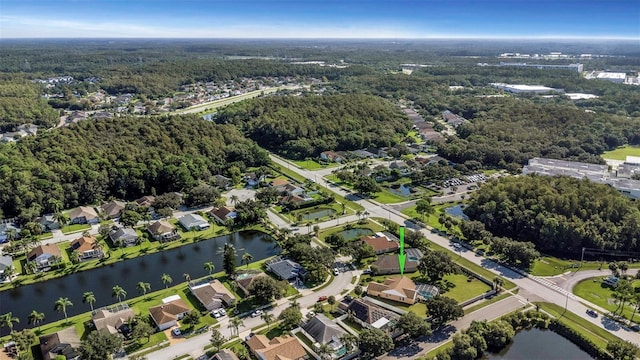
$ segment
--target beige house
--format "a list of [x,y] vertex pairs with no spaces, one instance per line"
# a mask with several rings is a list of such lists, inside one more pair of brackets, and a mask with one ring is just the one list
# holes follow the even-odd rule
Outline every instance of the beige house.
[[99,217],[95,210],[91,207],[81,206],[74,209],[69,212],[69,219],[72,224],[95,224],[99,222]]
[[120,216],[122,211],[126,208],[126,203],[122,201],[114,200],[108,203],[103,205],[102,208],[103,213],[104,211],[104,215],[111,219],[116,218]]
[[190,291],[208,311],[235,304],[236,300],[235,296],[218,280],[214,280],[208,283],[192,286],[190,286]]
[[117,309],[101,309],[94,312],[92,320],[97,331],[105,330],[112,334],[117,334],[121,333],[123,326],[127,324],[129,320],[135,317],[135,312],[131,309],[126,307],[119,310]]
[[299,360],[307,358],[307,353],[296,337],[287,336],[277,337],[270,340],[264,335],[257,334],[250,337],[246,342],[252,353],[260,360]]
[[384,283],[382,284],[374,282],[370,282],[367,288],[367,294],[370,296],[375,296],[407,304],[413,304],[417,301],[418,293],[416,290],[416,284],[408,277],[391,277],[386,279]]
[[98,258],[103,258],[103,251],[99,244],[94,236],[83,236],[79,238],[72,241],[71,246],[73,250],[78,252],[79,258],[80,260],[84,260]]
[[175,240],[181,238],[175,226],[164,220],[159,220],[148,226],[147,230],[156,241],[163,242]]
[[178,320],[179,320],[191,310],[184,301],[176,295],[177,298],[170,297],[172,298],[163,299],[163,304],[149,308],[149,314],[160,331],[164,330],[176,325]]

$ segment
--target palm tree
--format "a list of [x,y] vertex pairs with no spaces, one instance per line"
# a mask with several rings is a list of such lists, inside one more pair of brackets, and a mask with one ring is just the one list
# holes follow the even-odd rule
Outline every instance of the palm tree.
[[68,306],[73,306],[73,304],[68,298],[64,297],[60,297],[55,303],[54,308],[57,312],[63,312],[65,317],[65,320],[67,320],[67,314],[66,310]]
[[7,240],[10,242],[14,240],[16,240],[18,234],[17,230],[13,228],[10,228],[6,230],[6,232]]
[[357,218],[358,216],[358,221],[360,220],[362,215],[362,211],[360,210],[359,209],[356,213]]
[[161,278],[162,281],[165,286],[165,288],[169,288],[168,287],[173,281],[172,277],[169,275],[165,273],[164,272]]
[[30,323],[35,326],[36,325],[43,321],[45,317],[45,314],[37,311],[35,310],[33,310],[28,317]]
[[326,344],[320,344],[320,345],[316,347],[316,352],[319,356],[321,360],[328,360],[332,358],[332,349]]
[[345,214],[346,206],[344,203],[339,203],[341,207],[342,216],[343,215]]
[[290,308],[295,309],[300,309],[300,305],[295,298],[293,299],[292,299],[289,305]]
[[143,293],[144,298],[146,298],[146,294],[149,290],[150,292],[151,287],[150,283],[146,282],[138,282],[136,286],[136,287],[138,290],[138,291]]
[[58,222],[60,225],[60,227],[62,227],[66,225],[69,220],[69,218],[67,214],[60,212],[56,212],[53,216],[54,220]]
[[122,298],[126,297],[127,293],[123,288],[118,285],[115,285],[112,289],[112,296],[118,298],[118,302],[120,303]]
[[96,298],[93,292],[89,291],[91,292],[85,292],[83,295],[83,299],[82,301],[89,304],[91,308],[91,312],[95,311],[94,310],[93,305],[96,301]]
[[15,269],[13,266],[9,266],[4,270],[3,275],[6,279],[7,277],[10,282],[14,281],[13,280],[13,276],[15,273]]
[[209,275],[211,275],[215,269],[215,264],[214,266],[213,262],[205,262],[204,265],[204,269],[208,271]]
[[236,206],[239,201],[239,199],[237,195],[231,195],[230,198],[231,203],[235,206]]
[[231,329],[232,329],[232,333],[233,335],[233,330],[235,330],[236,336],[238,335],[239,327],[244,325],[243,321],[240,318],[234,317],[230,319],[229,324],[227,327]]
[[191,279],[190,274],[186,273],[184,273],[183,276],[188,283],[192,282],[191,281]]
[[37,264],[34,262],[36,261],[27,261],[25,267],[26,272],[29,273],[34,274],[37,270]]
[[48,204],[50,208],[53,213],[58,213],[63,205],[61,201],[55,198],[51,198],[48,200]]
[[251,262],[253,260],[253,256],[249,253],[248,252],[244,252],[242,256],[241,262],[245,263],[248,269],[248,266]]
[[275,320],[275,316],[269,312],[265,311],[261,316],[261,319],[266,323],[268,327],[267,332],[271,331],[270,330],[270,324]]
[[13,316],[12,312],[8,312],[0,316],[0,327],[8,327],[11,333],[13,331],[13,327],[15,323],[20,323],[19,318]]
[[500,292],[504,284],[504,280],[500,277],[496,276],[493,280],[494,286],[497,292]]
[[344,333],[346,334],[342,336],[340,340],[345,346],[347,354],[354,350],[358,340],[357,337],[349,333]]

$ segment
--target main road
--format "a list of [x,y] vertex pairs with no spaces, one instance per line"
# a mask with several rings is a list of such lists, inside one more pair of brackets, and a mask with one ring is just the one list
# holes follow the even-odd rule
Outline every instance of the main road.
[[[564,289],[545,279],[523,275],[493,261],[480,256],[471,251],[464,250],[459,253],[455,252],[454,256],[461,256],[495,274],[506,278],[516,284],[520,289],[519,295],[527,301],[540,301],[552,303],[567,309],[584,319],[606,330],[622,339],[640,345],[640,335],[626,327],[620,325],[603,316],[595,319],[586,314],[587,309],[592,308],[606,314],[607,310],[571,294],[570,290]],[[313,171],[302,169],[291,163],[279,157],[271,155],[272,161],[293,171],[307,179],[314,181],[345,197],[346,198],[359,204],[372,216],[387,219],[422,232],[429,240],[445,248],[451,249],[449,239],[434,233],[427,229],[422,228],[409,220],[405,215],[390,207],[371,200],[363,199],[336,185],[328,182]]]

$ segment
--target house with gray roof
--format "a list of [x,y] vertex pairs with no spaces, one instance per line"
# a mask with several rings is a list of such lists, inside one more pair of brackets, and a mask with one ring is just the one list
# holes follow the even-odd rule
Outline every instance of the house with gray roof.
[[112,230],[109,234],[110,239],[112,240],[113,244],[118,244],[124,247],[135,245],[136,242],[139,236],[136,231],[132,228],[126,228],[117,228]]
[[188,214],[178,219],[179,223],[188,231],[192,231],[195,230],[200,231],[204,230],[209,229],[210,225],[208,221],[201,216],[197,214]]
[[4,279],[5,278],[4,273],[4,271],[8,268],[13,266],[12,257],[8,255],[0,255],[0,279]]
[[159,220],[148,226],[147,230],[156,241],[163,242],[170,241],[179,239],[180,235],[177,230],[175,226],[168,222],[164,220]]
[[306,274],[305,269],[299,264],[293,261],[287,259],[278,261],[268,264],[267,269],[276,275],[279,279],[284,280],[290,280],[295,279],[299,277],[304,278]]
[[332,354],[335,359],[343,356],[346,354],[346,348],[340,339],[346,334],[346,331],[335,322],[331,320],[323,314],[318,314],[302,325],[302,329],[315,341],[315,346],[326,345],[332,350]]
[[53,214],[47,214],[49,215],[44,215],[38,218],[37,217],[36,223],[37,222],[41,225],[44,232],[48,232],[52,230],[58,229],[60,228],[60,224],[59,223],[55,218]]
[[81,355],[78,350],[82,344],[76,330],[73,326],[51,334],[45,335],[40,337],[40,350],[42,355],[42,359],[49,360],[59,359],[61,357],[67,360],[73,360],[80,359]]
[[9,233],[13,232],[13,234],[14,238],[18,238],[19,236],[20,229],[11,223],[0,223],[0,243],[8,242],[10,237]]

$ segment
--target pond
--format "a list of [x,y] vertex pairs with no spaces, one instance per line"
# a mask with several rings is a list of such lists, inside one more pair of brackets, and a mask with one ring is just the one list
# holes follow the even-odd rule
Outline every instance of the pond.
[[396,187],[396,186],[389,187],[389,191],[394,194],[405,197],[409,196],[412,192],[412,188],[403,184],[401,185]]
[[[45,313],[45,323],[56,321],[64,318],[62,314],[54,311],[54,303],[60,297],[67,297],[74,305],[67,308],[68,315],[73,316],[90,310],[89,305],[82,302],[82,296],[84,292],[92,291],[96,298],[94,309],[118,302],[112,295],[112,287],[118,285],[124,288],[129,299],[140,295],[136,288],[136,284],[141,281],[150,283],[152,291],[159,290],[165,287],[161,280],[162,273],[169,274],[173,280],[172,286],[185,281],[183,276],[186,272],[194,279],[208,275],[202,264],[211,260],[215,266],[215,272],[222,271],[222,249],[225,243],[230,243],[236,248],[238,269],[240,269],[242,253],[249,252],[255,262],[277,254],[281,251],[269,235],[256,231],[244,231],[195,243],[191,243],[172,249],[119,262],[109,265],[68,275],[64,277],[7,290],[0,292],[0,314],[11,311],[21,322],[14,327],[17,331],[29,325],[27,318],[33,309]],[[119,256],[118,252],[114,251],[112,256]],[[2,334],[6,334],[7,330],[3,327]]]
[[553,359],[574,360],[592,359],[590,355],[568,340],[553,331],[547,330],[532,329],[530,330],[520,331],[513,339],[511,344],[497,354],[489,354],[483,359],[492,360],[520,360],[543,359]]
[[351,228],[353,229],[343,230],[337,233],[337,234],[342,236],[345,240],[351,240],[359,238],[363,236],[369,235],[373,234],[373,231],[367,228]]
[[450,215],[464,220],[469,220],[469,218],[463,211],[466,206],[467,205],[458,205],[446,208],[445,207],[445,212]]
[[334,214],[336,211],[332,209],[324,208],[320,208],[322,209],[315,209],[309,210],[309,212],[307,215],[307,211],[301,212],[303,220],[310,221],[318,219],[326,216],[330,216]]

